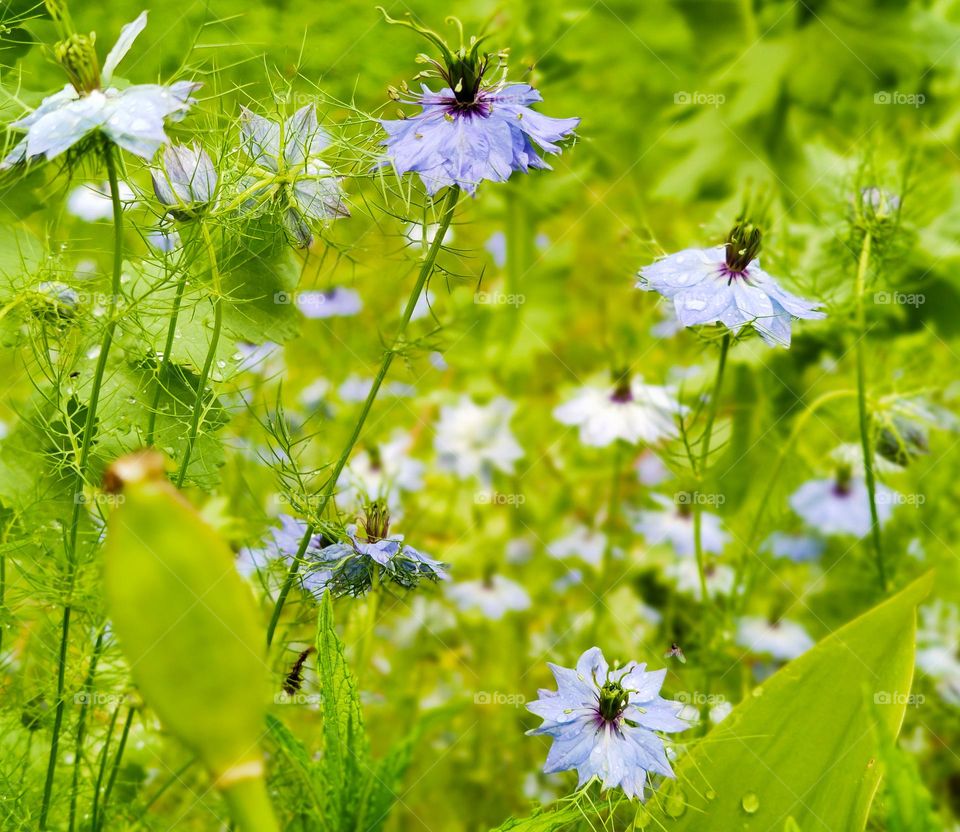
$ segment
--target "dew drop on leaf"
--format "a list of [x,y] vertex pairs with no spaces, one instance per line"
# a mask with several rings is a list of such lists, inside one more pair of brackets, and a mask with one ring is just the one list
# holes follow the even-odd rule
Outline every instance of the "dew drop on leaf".
[[753,814],[757,812],[760,804],[758,796],[754,792],[749,792],[742,797],[741,801],[741,805],[744,811],[748,814]]

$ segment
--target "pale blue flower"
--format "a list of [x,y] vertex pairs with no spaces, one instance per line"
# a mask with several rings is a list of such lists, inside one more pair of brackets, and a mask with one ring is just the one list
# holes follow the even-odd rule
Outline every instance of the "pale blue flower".
[[360,537],[356,524],[346,527],[346,540],[325,547],[310,558],[313,562],[312,567],[303,577],[303,585],[316,594],[329,591],[338,596],[361,596],[377,584],[390,582],[405,588],[413,588],[425,580],[433,582],[449,580],[448,565],[436,560],[405,543],[402,535],[389,535],[389,514],[381,500],[368,507],[365,523],[365,537]]
[[798,657],[814,645],[813,640],[802,625],[785,619],[773,620],[758,616],[744,616],[738,620],[735,640],[738,645],[754,653],[767,654],[778,660],[787,661]]
[[647,671],[645,664],[631,663],[611,670],[598,646],[584,652],[573,669],[548,664],[557,682],[557,691],[539,690],[539,699],[528,704],[527,709],[542,718],[544,724],[526,733],[532,735],[549,734],[554,740],[544,767],[545,774],[576,768],[581,788],[596,777],[604,790],[620,787],[629,798],[639,797],[643,801],[647,773],[674,777],[660,732],[684,731],[690,724],[678,717],[684,705],[659,695],[667,670]]
[[646,291],[656,291],[673,302],[678,320],[685,327],[717,323],[722,323],[736,335],[743,326],[752,326],[768,345],[789,347],[791,340],[791,319],[823,319],[826,314],[817,310],[818,304],[801,298],[781,288],[774,278],[761,269],[756,253],[759,249],[759,236],[744,244],[736,230],[727,244],[705,249],[689,249],[670,255],[640,270],[637,287]]
[[[836,479],[819,479],[806,482],[792,494],[789,500],[791,508],[811,527],[826,535],[851,535],[862,537],[870,532],[872,525],[869,496],[865,481],[861,478],[842,475]],[[899,497],[896,492],[880,483],[876,483],[875,490],[878,520],[881,526],[887,522]]]
[[762,545],[762,550],[769,552],[775,556],[787,558],[796,562],[804,562],[814,560],[821,555],[825,547],[824,541],[820,538],[802,534],[791,534],[777,531],[771,534]]
[[387,159],[399,173],[417,172],[428,193],[434,194],[442,187],[456,185],[473,195],[482,180],[505,182],[513,172],[551,168],[537,152],[537,148],[547,153],[559,154],[562,150],[557,143],[571,135],[580,122],[579,118],[552,119],[530,109],[530,105],[543,100],[540,92],[526,84],[480,87],[467,93],[456,93],[448,86],[435,93],[424,84],[421,93],[408,102],[420,105],[422,112],[405,119],[380,121],[388,136],[383,143],[387,148]]
[[483,38],[472,38],[470,46],[453,50],[436,34],[410,21],[394,21],[383,12],[387,21],[413,28],[440,50],[443,62],[426,59],[432,67],[420,75],[437,77],[445,84],[438,93],[421,83],[421,91],[405,99],[396,93],[397,100],[422,107],[418,114],[397,120],[380,120],[385,133],[386,159],[400,174],[416,172],[430,195],[447,186],[458,186],[472,195],[482,180],[505,182],[515,171],[528,172],[530,168],[550,169],[538,152],[561,153],[557,143],[571,135],[580,122],[579,118],[556,119],[545,116],[531,109],[531,105],[542,100],[540,93],[527,84],[510,84],[504,78],[493,84],[484,79],[494,56],[480,51]]
[[108,55],[98,78],[88,87],[80,89],[71,82],[60,91],[44,99],[36,110],[10,125],[12,129],[26,132],[26,136],[0,164],[0,170],[10,168],[15,164],[40,158],[53,159],[97,132],[119,147],[148,160],[168,141],[164,128],[166,120],[181,120],[194,102],[192,95],[202,85],[192,82],[177,82],[170,85],[144,84],[127,86],[122,89],[110,86],[115,68],[146,26],[147,13],[143,12],[135,21],[125,26],[116,44]]
[[[261,546],[246,547],[240,550],[237,559],[237,568],[244,576],[250,576],[260,570],[272,559],[290,559],[296,556],[307,528],[306,521],[282,513],[278,518],[280,525],[271,527],[267,541]],[[308,542],[307,551],[318,551],[324,546],[320,535],[312,535]]]
[[305,317],[312,319],[323,319],[335,317],[350,317],[359,313],[363,307],[363,302],[359,293],[355,290],[347,288],[337,287],[327,290],[302,291],[297,294],[296,303],[298,308]]

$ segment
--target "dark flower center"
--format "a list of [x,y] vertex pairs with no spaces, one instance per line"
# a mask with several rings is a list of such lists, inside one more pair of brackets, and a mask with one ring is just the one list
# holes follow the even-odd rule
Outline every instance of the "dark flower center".
[[613,392],[610,397],[611,401],[619,403],[626,403],[632,401],[633,397],[630,380],[629,371],[623,370],[615,374],[615,387]]
[[599,694],[598,713],[605,722],[615,722],[619,720],[629,701],[629,694],[618,681],[608,681],[602,687]]
[[747,267],[759,255],[762,235],[760,229],[742,220],[740,220],[730,233],[725,244],[725,266],[721,267],[721,273],[728,278],[728,284],[735,278],[745,278]]
[[837,470],[833,491],[836,496],[843,497],[848,496],[851,490],[852,471],[850,465],[840,465]]

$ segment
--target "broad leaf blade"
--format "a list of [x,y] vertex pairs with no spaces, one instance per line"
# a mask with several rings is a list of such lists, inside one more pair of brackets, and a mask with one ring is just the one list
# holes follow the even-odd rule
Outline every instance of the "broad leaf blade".
[[930,574],[848,624],[771,677],[754,696],[747,698],[677,766],[677,786],[668,790],[674,800],[651,800],[651,805],[667,803],[676,809],[681,791],[686,808],[680,818],[659,818],[669,830],[732,829],[781,830],[790,818],[805,832],[864,829],[881,774],[877,727],[895,737],[902,723],[914,669],[915,607],[928,592],[933,578]]

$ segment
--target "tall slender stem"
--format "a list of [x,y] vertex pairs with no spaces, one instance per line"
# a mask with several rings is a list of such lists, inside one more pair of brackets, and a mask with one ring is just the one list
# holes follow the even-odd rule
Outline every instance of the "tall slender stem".
[[99,631],[91,657],[87,675],[84,681],[82,691],[86,695],[82,701],[77,723],[74,752],[73,775],[69,808],[68,831],[72,832],[75,827],[80,774],[83,756],[83,748],[86,735],[86,719],[90,706],[90,699],[93,692],[93,685],[106,631],[106,624]]
[[[170,358],[176,334],[176,329],[187,279],[187,271],[184,269],[179,278],[177,284],[163,351],[157,375],[157,382],[151,407],[149,412],[145,443],[148,447],[154,443],[156,422],[160,399],[163,389],[163,381],[168,374],[170,363]],[[165,266],[169,264],[169,255],[164,255]]]
[[886,592],[888,586],[878,511],[876,501],[876,485],[872,444],[870,434],[870,419],[867,401],[866,380],[866,317],[864,297],[867,272],[869,268],[872,240],[872,233],[868,230],[865,234],[859,259],[855,286],[857,333],[856,348],[859,425],[867,490],[870,503],[871,529],[878,578],[882,591]]
[[55,774],[64,710],[64,683],[71,614],[71,597],[75,581],[78,533],[83,502],[83,491],[85,484],[101,389],[117,323],[117,310],[121,287],[123,256],[123,223],[115,147],[107,143],[104,154],[112,205],[114,232],[114,251],[112,281],[107,311],[107,318],[94,371],[76,472],[77,476],[71,520],[66,535],[67,575],[68,596],[63,612],[57,675],[57,697],[48,762],[38,826],[43,831],[46,827]]
[[[727,356],[731,340],[730,332],[726,332],[722,339],[716,375],[707,413],[707,419],[702,438],[700,454],[696,472],[698,487],[702,483],[707,467],[713,429],[717,413]],[[696,493],[691,495],[693,516],[694,545],[703,604],[706,605],[709,601],[702,542],[702,508],[701,495]]]
[[[433,270],[446,233],[452,220],[460,192],[459,187],[450,187],[442,204],[439,224],[431,246],[424,259],[403,313],[399,327],[391,345],[385,352],[380,367],[365,401],[353,430],[330,475],[321,489],[315,515],[321,517],[333,494],[336,484],[361,433],[378,393],[404,337],[418,300]],[[267,632],[267,645],[271,644],[285,603],[299,572],[303,556],[314,533],[314,524],[308,523],[303,537],[285,578],[272,613]]]
[[213,288],[213,297],[214,323],[209,346],[197,385],[197,390],[189,432],[181,463],[176,479],[177,488],[183,485],[192,453],[199,431],[203,410],[203,403],[210,372],[218,349],[222,325],[223,310],[222,305],[221,279],[216,254],[210,234],[206,224],[201,221],[200,225],[210,263]]
[[103,794],[101,808],[96,820],[95,830],[98,831],[104,828],[106,813],[112,791],[118,775],[132,724],[136,711],[133,706],[128,706],[128,710],[110,772]]

